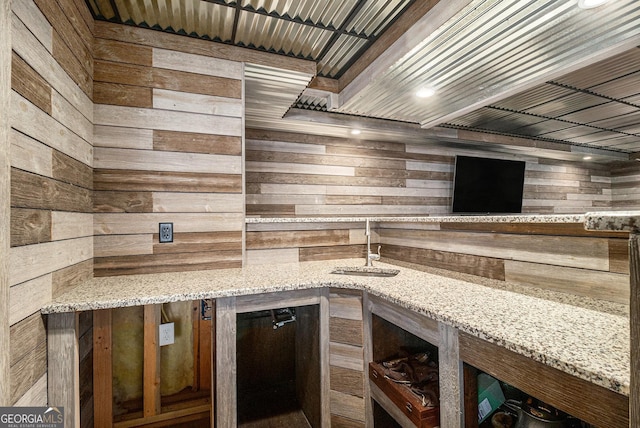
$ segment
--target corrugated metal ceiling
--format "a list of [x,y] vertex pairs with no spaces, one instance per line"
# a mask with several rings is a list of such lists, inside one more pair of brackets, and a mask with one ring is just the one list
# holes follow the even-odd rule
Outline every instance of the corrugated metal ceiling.
[[353,61],[383,33],[386,28],[415,0],[344,0],[338,1],[296,0],[245,0],[237,1],[211,0],[85,0],[96,19],[145,27],[259,50],[293,57],[309,59],[318,62],[318,75],[334,78],[340,77]]
[[[340,113],[356,121],[358,117],[378,118],[411,124],[411,135],[415,137],[415,126],[468,130],[626,153],[640,152],[640,48],[640,0],[617,0],[593,10],[582,10],[576,7],[577,0],[442,0],[431,2],[423,17],[381,55],[384,66],[377,68],[376,61],[344,84],[339,97],[307,90],[299,96],[310,76],[286,76],[276,69],[252,70],[253,65],[247,64],[247,123],[267,127],[293,104],[293,110]],[[86,0],[96,19],[151,28],[282,55],[316,61],[317,76],[339,79],[354,63],[410,6],[414,9],[422,4],[413,0],[299,0]],[[435,88],[436,96],[417,101],[413,94],[424,85]],[[431,28],[419,38],[408,36],[418,27]],[[443,20],[433,19],[436,9],[445,14]],[[267,79],[271,72],[277,82]]]

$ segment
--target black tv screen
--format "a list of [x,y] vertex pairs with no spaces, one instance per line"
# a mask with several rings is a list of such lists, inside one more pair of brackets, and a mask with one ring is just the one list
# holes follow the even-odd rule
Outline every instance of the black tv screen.
[[521,213],[524,181],[525,161],[519,161],[460,156],[456,156],[454,180],[453,205],[452,209],[453,213],[483,214],[502,214]]

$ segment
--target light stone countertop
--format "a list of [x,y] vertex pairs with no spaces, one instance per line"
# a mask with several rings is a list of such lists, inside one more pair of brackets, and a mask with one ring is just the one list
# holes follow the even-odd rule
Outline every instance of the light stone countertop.
[[420,270],[378,262],[375,266],[400,269],[400,273],[395,277],[385,278],[338,275],[330,273],[337,266],[363,266],[365,259],[350,259],[281,264],[263,265],[232,269],[95,278],[56,299],[41,310],[45,314],[80,311],[160,303],[325,287],[337,287],[363,290],[397,304],[528,357],[624,395],[629,395],[630,371],[630,357],[629,320],[626,316],[541,298],[459,279],[454,276],[443,276]]
[[580,214],[518,214],[514,215],[457,215],[435,216],[418,216],[396,217],[392,216],[384,217],[276,217],[267,217],[263,218],[259,217],[247,217],[244,221],[248,224],[275,223],[336,223],[365,222],[367,219],[373,222],[397,222],[420,223],[530,223],[583,223],[585,220],[585,216]]

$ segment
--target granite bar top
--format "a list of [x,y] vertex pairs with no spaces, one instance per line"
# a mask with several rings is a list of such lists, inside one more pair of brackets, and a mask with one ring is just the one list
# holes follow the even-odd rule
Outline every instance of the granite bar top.
[[244,221],[248,224],[273,223],[328,223],[365,222],[367,219],[374,222],[445,223],[555,223],[583,223],[585,219],[585,215],[575,214],[551,214],[547,215],[529,214],[518,214],[516,215],[453,215],[441,216],[381,217],[283,217],[273,218],[247,217]]
[[482,285],[472,282],[400,266],[377,262],[376,266],[401,270],[397,276],[384,278],[338,275],[330,273],[337,266],[364,266],[364,258],[253,266],[233,269],[93,278],[54,300],[41,311],[46,314],[113,308],[130,306],[326,287],[335,287],[363,290],[414,311],[573,375],[622,394],[629,395],[630,371],[630,357],[629,318],[623,316]]
[[621,211],[619,212],[601,212],[587,213],[585,216],[585,230],[610,231],[623,231],[638,232],[640,229],[640,211]]

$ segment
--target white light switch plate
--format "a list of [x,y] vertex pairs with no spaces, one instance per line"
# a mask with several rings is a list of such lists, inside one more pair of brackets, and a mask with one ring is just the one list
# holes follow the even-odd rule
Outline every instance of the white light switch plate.
[[169,345],[174,343],[174,324],[172,321],[171,323],[159,324],[159,346]]

